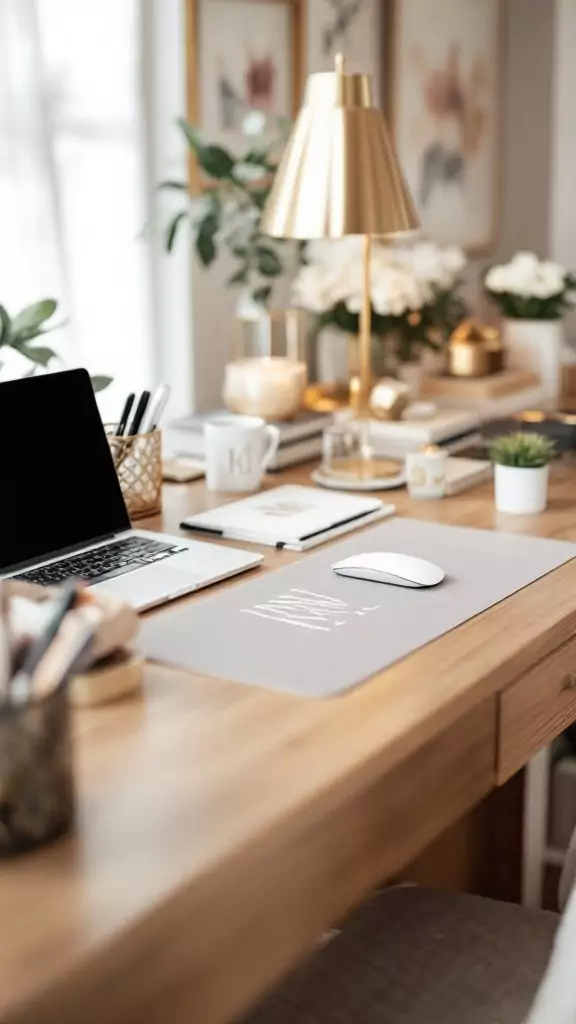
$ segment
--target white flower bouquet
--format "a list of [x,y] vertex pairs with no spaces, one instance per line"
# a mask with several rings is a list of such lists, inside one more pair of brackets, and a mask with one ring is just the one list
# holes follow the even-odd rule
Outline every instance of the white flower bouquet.
[[504,317],[511,319],[544,320],[560,319],[573,303],[573,294],[576,287],[576,279],[573,274],[557,263],[550,261],[540,261],[534,253],[521,251],[517,253],[509,263],[493,266],[487,270],[484,279],[485,291]]
[[[403,361],[410,361],[421,347],[440,348],[454,328],[466,316],[466,307],[458,292],[465,259],[461,250],[454,248],[440,248],[432,243],[422,242],[410,247],[374,244],[370,269],[372,310],[372,330],[374,337],[395,337],[397,356]],[[294,303],[316,314],[315,333],[327,326],[334,326],[348,333],[357,334],[362,297],[362,242],[360,238],[351,237],[342,240],[313,242],[306,249],[306,264],[297,275],[293,287]]]

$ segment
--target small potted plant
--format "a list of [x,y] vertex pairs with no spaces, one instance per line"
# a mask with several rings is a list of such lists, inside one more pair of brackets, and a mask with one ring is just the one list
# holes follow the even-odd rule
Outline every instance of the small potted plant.
[[520,514],[538,514],[546,509],[549,465],[554,452],[554,444],[543,435],[527,433],[517,433],[494,439],[490,446],[490,453],[495,466],[495,492],[496,508],[502,512]]

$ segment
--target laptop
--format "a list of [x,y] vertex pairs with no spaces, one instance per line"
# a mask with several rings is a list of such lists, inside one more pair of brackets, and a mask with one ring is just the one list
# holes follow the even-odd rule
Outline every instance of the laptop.
[[0,575],[52,586],[70,577],[82,578],[90,587],[113,593],[141,611],[258,566],[263,558],[259,554],[158,533],[132,529],[87,370],[79,369],[0,383],[0,436],[3,440],[0,467]]

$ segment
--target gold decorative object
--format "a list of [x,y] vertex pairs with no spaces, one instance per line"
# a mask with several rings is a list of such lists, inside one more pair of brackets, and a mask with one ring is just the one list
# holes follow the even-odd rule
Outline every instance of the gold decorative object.
[[501,373],[505,367],[505,352],[499,328],[485,326],[485,333],[487,353],[488,351],[489,374]]
[[264,357],[231,362],[226,366],[223,397],[227,408],[236,413],[261,417],[267,420],[278,421],[289,420],[301,409],[307,382],[307,368],[305,363],[281,357]]
[[493,329],[485,327],[479,319],[471,318],[462,322],[453,332],[449,340],[448,355],[448,369],[451,376],[466,377],[480,377],[485,376],[492,372],[489,345],[494,343]]
[[110,434],[108,438],[126,507],[131,521],[157,514],[162,510],[162,476],[161,431],[155,429],[152,433],[130,437],[117,437]]
[[370,80],[366,75],[345,73],[344,57],[337,55],[335,72],[314,74],[309,77],[304,101],[279,167],[262,219],[261,231],[275,237],[298,239],[336,239],[351,235],[363,237],[363,299],[360,314],[358,416],[365,421],[365,433],[369,430],[369,403],[372,386],[371,357],[371,300],[370,275],[371,237],[391,236],[413,231],[419,227],[419,220],[396,158],[384,116],[372,103]]
[[409,385],[402,381],[391,378],[383,378],[375,384],[370,393],[369,402],[369,408],[371,416],[378,420],[399,420],[410,402],[412,390]]

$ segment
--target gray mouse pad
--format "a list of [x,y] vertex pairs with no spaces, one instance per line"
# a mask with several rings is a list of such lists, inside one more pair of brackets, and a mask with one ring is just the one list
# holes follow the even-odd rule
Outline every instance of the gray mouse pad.
[[[350,688],[493,605],[576,556],[576,544],[488,531],[439,525],[408,518],[397,518],[332,545],[286,568],[252,578],[244,584],[144,620],[139,643],[146,657],[205,674],[309,697],[328,697]],[[426,558],[441,567],[447,574],[443,583],[431,589],[412,589],[337,576],[330,565],[357,552],[394,551]]]

